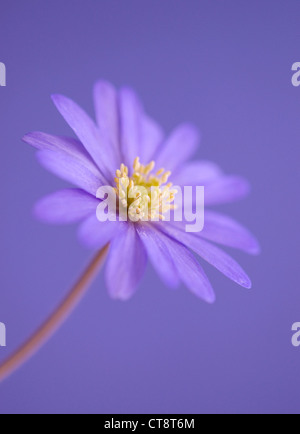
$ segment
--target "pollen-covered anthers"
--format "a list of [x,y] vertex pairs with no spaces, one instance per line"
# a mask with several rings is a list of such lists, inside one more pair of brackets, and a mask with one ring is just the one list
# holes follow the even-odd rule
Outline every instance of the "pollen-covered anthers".
[[173,204],[177,191],[172,188],[172,183],[168,183],[171,172],[160,169],[153,175],[155,164],[154,160],[145,166],[141,164],[138,157],[134,160],[133,169],[133,173],[130,177],[128,168],[123,163],[118,171],[116,171],[116,179],[115,177],[116,186],[115,190],[119,198],[120,205],[119,210],[121,212],[127,210],[130,220],[135,222],[139,221],[158,220],[164,220],[166,213],[175,208]]

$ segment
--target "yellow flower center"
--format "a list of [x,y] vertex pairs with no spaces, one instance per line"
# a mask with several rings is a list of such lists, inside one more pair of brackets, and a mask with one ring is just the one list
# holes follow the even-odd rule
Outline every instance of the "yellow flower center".
[[154,173],[155,162],[153,161],[146,166],[142,165],[137,157],[134,162],[133,167],[133,173],[130,177],[128,167],[122,164],[119,170],[116,171],[116,179],[115,177],[116,186],[115,190],[119,198],[119,214],[127,213],[132,222],[155,220],[165,220],[165,214],[170,212],[174,207],[173,203],[175,198],[176,190],[172,188],[172,183],[168,183],[171,172],[165,171],[165,169],[161,169]]

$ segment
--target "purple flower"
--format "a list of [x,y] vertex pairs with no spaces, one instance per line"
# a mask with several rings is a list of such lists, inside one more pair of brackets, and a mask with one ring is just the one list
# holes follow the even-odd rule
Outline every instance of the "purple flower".
[[[160,218],[162,222],[144,221],[141,217],[149,208],[144,199],[150,200],[140,192],[139,187],[156,188],[160,198],[163,193],[167,197],[165,205],[171,209],[174,192],[170,183],[181,186],[205,186],[205,205],[216,205],[237,200],[245,196],[249,190],[248,183],[240,177],[224,175],[216,164],[206,161],[189,161],[197,148],[199,137],[196,129],[190,124],[180,125],[167,139],[160,127],[145,112],[139,99],[131,89],[123,88],[118,93],[110,83],[100,81],[95,85],[94,94],[97,124],[75,103],[62,95],[54,95],[52,99],[58,110],[76,134],[78,139],[59,137],[39,132],[27,134],[23,140],[38,149],[38,159],[43,166],[77,188],[59,191],[41,200],[34,210],[39,219],[49,223],[63,224],[81,221],[79,237],[89,247],[100,250],[106,245],[110,244],[105,273],[107,286],[112,297],[127,300],[134,294],[144,273],[148,258],[163,281],[170,287],[177,287],[181,281],[194,293],[208,302],[216,300],[210,282],[192,251],[212,265],[225,275],[243,287],[250,288],[252,282],[235,260],[213,243],[240,249],[251,254],[259,253],[259,245],[253,236],[243,227],[232,219],[216,212],[205,210],[205,225],[203,231],[198,233],[186,233],[184,222],[163,221],[163,207],[152,202],[150,210]],[[122,194],[125,209],[134,215],[136,220],[99,222],[95,213],[101,200],[96,198],[99,187],[107,185],[115,187],[120,199]],[[130,208],[130,197],[129,190],[140,198],[140,206]],[[161,167],[166,169],[156,171]]]

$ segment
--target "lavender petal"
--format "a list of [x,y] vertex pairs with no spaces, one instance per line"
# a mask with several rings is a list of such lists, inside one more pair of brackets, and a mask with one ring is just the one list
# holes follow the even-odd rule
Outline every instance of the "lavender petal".
[[162,145],[164,138],[164,133],[160,126],[153,120],[146,115],[145,114],[142,120],[141,134],[141,138],[140,155],[141,163],[146,165],[153,160],[158,149],[160,145]]
[[215,295],[211,285],[204,271],[199,263],[188,249],[183,245],[171,237],[170,237],[163,232],[161,232],[160,236],[168,249],[176,268],[180,279],[192,293],[209,303],[213,303],[215,300]]
[[87,218],[80,226],[78,232],[79,239],[85,246],[89,248],[101,250],[105,245],[112,241],[115,236],[117,236],[122,224],[118,222],[110,222],[112,221],[101,222],[96,218],[96,211],[92,215]]
[[100,172],[98,168],[86,150],[83,146],[81,142],[75,139],[71,138],[56,136],[40,132],[32,132],[27,134],[23,137],[23,141],[29,144],[39,150],[47,150],[55,152],[59,155],[66,154],[72,157],[80,162],[92,172],[97,176],[103,177]]
[[134,294],[146,268],[147,258],[145,249],[135,229],[134,224],[126,223],[123,227],[122,232],[117,235],[113,240],[111,244],[106,269],[106,282],[111,296],[116,299],[127,300]]
[[43,198],[36,205],[34,211],[35,216],[40,220],[46,223],[59,224],[66,224],[76,222],[85,218],[95,212],[100,201],[85,192],[85,191],[77,189],[66,189],[64,190],[58,191]]
[[230,217],[211,211],[206,211],[205,216],[205,223],[203,231],[199,235],[202,237],[214,242],[227,246],[239,249],[253,255],[258,255],[260,252],[260,246],[256,238],[252,235],[250,231]]
[[180,168],[172,178],[173,184],[181,186],[204,186],[218,179],[222,176],[222,172],[220,168],[215,163],[208,161],[194,161],[196,162],[187,163]]
[[119,97],[120,119],[121,146],[123,159],[124,163],[131,169],[134,161],[137,156],[140,156],[140,149],[142,134],[142,120],[143,108],[137,96],[133,90],[128,88],[124,88],[120,90]]
[[117,167],[119,167],[121,163],[121,152],[119,142],[119,119],[118,96],[117,92],[113,85],[106,81],[100,80],[95,84],[94,91],[94,101],[97,124],[98,124],[101,134],[108,139],[118,158],[118,163]]
[[164,283],[168,286],[172,288],[176,288],[180,283],[179,279],[178,274],[173,261],[168,251],[161,235],[159,231],[153,229],[151,224],[138,224],[137,227],[137,231],[147,251],[150,260],[154,268]]
[[248,195],[250,191],[250,186],[248,181],[241,177],[237,176],[224,176],[208,184],[205,188],[205,204],[210,206],[211,205],[216,205],[220,204],[233,202],[241,199]]
[[58,157],[56,152],[44,150],[37,153],[37,157],[40,163],[47,169],[56,175],[84,190],[94,196],[96,196],[97,191],[103,184],[104,180],[97,176],[73,157],[67,154],[62,154]]
[[199,134],[195,127],[189,124],[183,124],[173,131],[173,132],[161,147],[158,151],[155,160],[156,160],[157,168],[165,168],[166,170],[175,171],[183,164],[192,157],[196,150],[199,142]]
[[98,128],[90,117],[74,102],[70,99],[62,95],[53,95],[52,98],[54,103],[58,110],[83,144],[101,171],[108,180],[111,180],[116,167],[117,167],[117,160],[110,142],[101,134]]
[[[195,235],[213,242],[226,246],[238,249],[252,255],[259,255],[261,250],[258,241],[250,231],[242,225],[230,217],[210,210],[205,210],[204,226],[203,230]],[[170,221],[169,223],[174,226],[183,231],[187,230],[185,226],[191,223],[185,220],[180,222]]]
[[251,288],[251,282],[248,276],[236,261],[226,253],[217,247],[195,235],[190,233],[184,232],[171,225],[162,223],[160,225],[160,229],[196,253],[226,276],[238,284],[246,288]]

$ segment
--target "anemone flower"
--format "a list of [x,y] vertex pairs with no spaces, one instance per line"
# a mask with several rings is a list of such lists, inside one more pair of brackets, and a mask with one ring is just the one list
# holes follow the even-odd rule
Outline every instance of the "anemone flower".
[[[114,299],[128,300],[135,292],[144,273],[148,258],[164,283],[170,287],[177,287],[181,282],[198,297],[210,303],[214,302],[215,296],[211,284],[195,254],[212,265],[230,279],[247,289],[251,287],[250,279],[237,262],[215,244],[236,248],[255,255],[260,251],[258,243],[248,230],[229,217],[207,209],[206,207],[236,201],[249,193],[249,184],[242,177],[225,175],[217,165],[208,161],[190,161],[199,144],[199,135],[194,125],[182,124],[166,137],[158,124],[146,114],[141,102],[133,90],[125,88],[118,91],[109,83],[99,80],[94,89],[96,123],[73,101],[61,95],[52,95],[55,106],[76,135],[78,139],[61,137],[38,132],[28,133],[23,140],[38,149],[37,158],[45,168],[77,187],[59,191],[44,198],[35,207],[35,215],[46,223],[65,224],[80,222],[79,237],[84,244],[98,252],[92,263],[60,306],[27,343],[0,367],[0,378],[6,376],[32,354],[58,326],[76,304],[87,288],[92,278],[96,275],[107,252],[105,279],[110,294]],[[188,186],[194,187],[203,186],[205,190],[205,222],[202,231],[195,233],[186,232],[186,221],[165,220],[165,214],[174,209],[174,202],[177,191],[174,185],[181,187]],[[119,205],[116,211],[117,217],[125,213],[128,219],[99,220],[97,210],[103,199],[98,196],[99,187],[111,186],[119,199]]]

